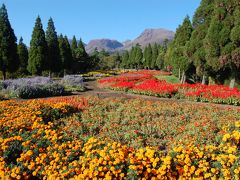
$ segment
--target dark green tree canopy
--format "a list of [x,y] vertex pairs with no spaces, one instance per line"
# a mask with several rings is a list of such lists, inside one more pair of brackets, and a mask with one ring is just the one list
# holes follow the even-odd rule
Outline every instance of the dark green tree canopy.
[[6,72],[15,72],[18,68],[19,65],[19,61],[17,51],[17,39],[12,28],[8,18],[8,15],[7,10],[4,3],[0,9],[0,70],[2,71],[4,80],[6,77]]
[[24,38],[20,37],[18,45],[18,53],[20,65],[19,68],[20,73],[25,74],[27,74],[28,57],[28,51],[27,46],[23,43],[23,39]]
[[48,66],[45,68],[51,72],[60,72],[61,68],[62,70],[62,65],[61,60],[59,47],[57,34],[55,28],[54,23],[52,19],[51,17],[48,22],[48,24],[46,32],[46,38],[48,50],[47,63],[46,65]]

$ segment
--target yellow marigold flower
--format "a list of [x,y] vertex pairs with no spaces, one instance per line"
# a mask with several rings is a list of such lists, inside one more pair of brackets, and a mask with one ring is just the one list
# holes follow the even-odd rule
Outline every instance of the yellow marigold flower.
[[231,135],[227,133],[227,135],[226,133],[223,137],[223,141],[227,142],[226,141],[231,137]]
[[13,172],[12,174],[11,172],[11,177],[15,178],[17,175]]
[[235,169],[234,172],[235,174],[239,174],[240,171],[237,169]]
[[235,123],[235,127],[240,128],[240,121],[236,121]]
[[35,172],[34,170],[32,173],[33,176],[36,176],[37,174],[36,170]]
[[208,178],[211,177],[211,173],[205,173],[204,176],[204,178]]

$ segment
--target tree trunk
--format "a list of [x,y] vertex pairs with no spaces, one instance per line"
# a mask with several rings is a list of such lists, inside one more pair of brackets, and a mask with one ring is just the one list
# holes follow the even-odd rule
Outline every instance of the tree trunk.
[[179,67],[178,77],[180,81],[181,78],[181,69]]
[[235,78],[232,78],[230,82],[229,88],[230,86],[230,88],[234,88],[235,84]]
[[185,83],[186,79],[186,76],[184,70],[182,73],[181,82],[182,84]]
[[206,76],[204,74],[202,80],[202,85],[205,85],[206,83]]
[[52,76],[51,71],[49,71],[49,78],[53,77]]
[[2,72],[3,76],[3,80],[6,80],[6,71],[4,69]]

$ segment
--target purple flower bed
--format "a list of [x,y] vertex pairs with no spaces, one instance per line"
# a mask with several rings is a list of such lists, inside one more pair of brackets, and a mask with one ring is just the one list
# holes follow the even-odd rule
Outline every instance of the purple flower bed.
[[54,81],[48,77],[42,77],[38,76],[40,77],[27,78],[13,79],[2,81],[0,81],[0,90],[12,96],[26,99],[31,98],[45,97],[52,96],[62,95],[65,93],[64,86],[56,83],[54,83]]
[[67,75],[65,76],[64,76],[62,80],[61,81],[61,82],[65,87],[71,91],[82,91],[84,90],[83,77],[80,75]]

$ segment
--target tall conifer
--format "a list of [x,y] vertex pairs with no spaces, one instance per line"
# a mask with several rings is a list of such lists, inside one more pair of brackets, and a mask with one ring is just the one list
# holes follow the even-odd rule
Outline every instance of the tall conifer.
[[8,18],[8,15],[7,10],[4,3],[0,9],[0,71],[2,71],[3,77],[3,79],[6,79],[6,72],[13,72],[17,70],[18,69],[19,63],[17,52],[17,42],[16,44],[17,39],[12,28]]
[[31,38],[29,53],[28,66],[27,68],[30,73],[34,75],[41,75],[43,70],[46,68],[47,60],[47,43],[45,39],[45,34],[42,25],[40,17],[38,16],[36,20],[34,28],[32,34],[32,40]]

